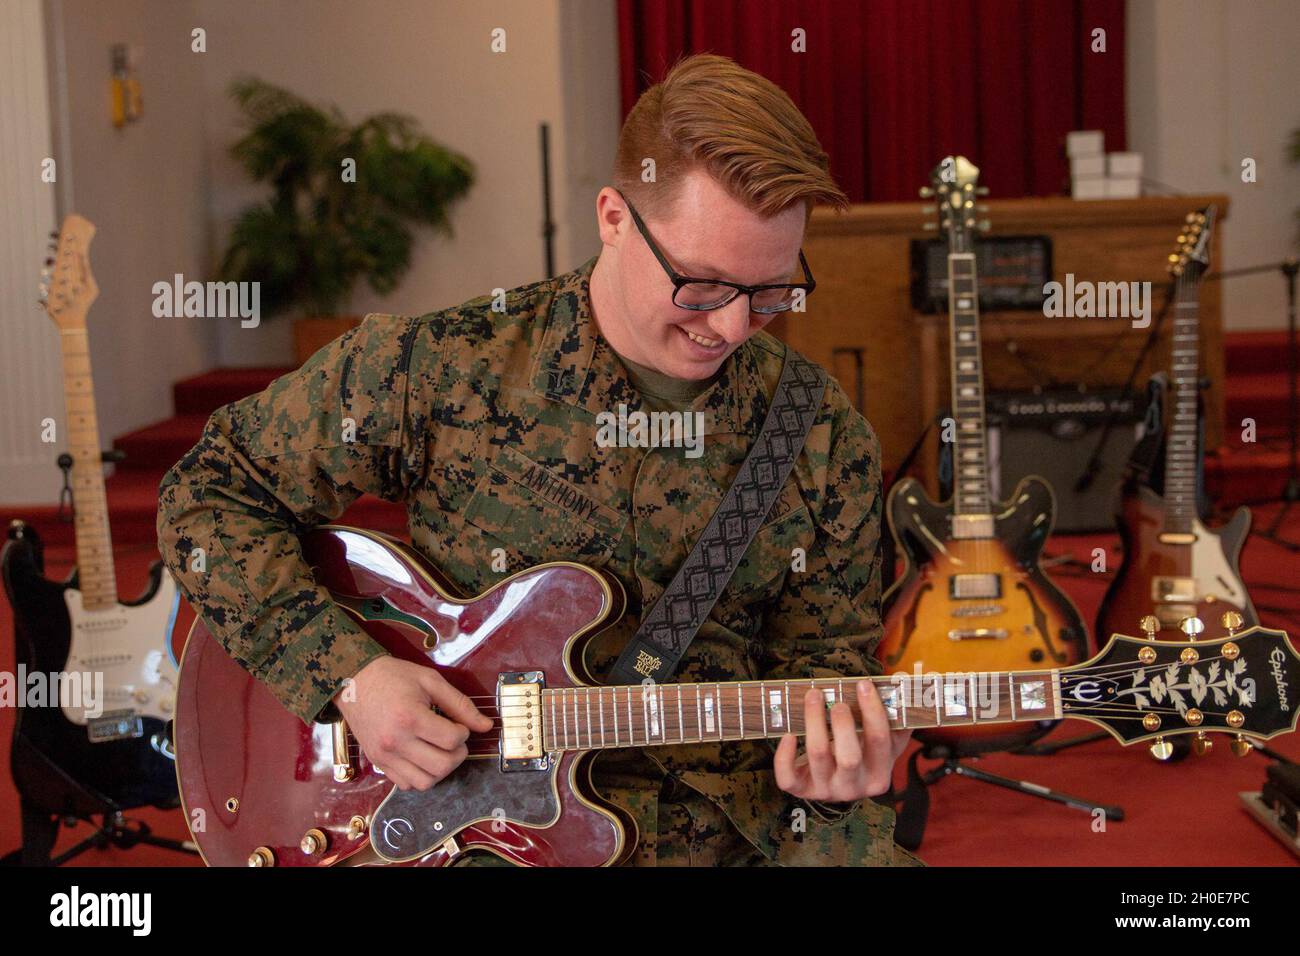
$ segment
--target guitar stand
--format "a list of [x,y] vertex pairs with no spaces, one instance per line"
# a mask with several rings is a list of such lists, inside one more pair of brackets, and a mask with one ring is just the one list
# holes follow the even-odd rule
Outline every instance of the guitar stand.
[[1298,361],[1296,306],[1296,281],[1300,266],[1295,258],[1290,258],[1282,264],[1281,269],[1287,281],[1288,318],[1288,479],[1283,492],[1283,505],[1268,528],[1259,535],[1293,552],[1300,552],[1300,545],[1281,536],[1281,527],[1291,508],[1300,497],[1300,474],[1297,470],[1297,464],[1300,454],[1297,447],[1300,430],[1300,397],[1297,390]]
[[[1089,813],[1101,809],[1107,821],[1122,821],[1125,816],[1123,807],[1105,804],[1052,790],[1035,783],[1013,779],[976,768],[965,761],[976,757],[971,754],[954,753],[944,746],[925,747],[915,752],[909,760],[907,788],[900,798],[894,793],[895,802],[900,803],[895,831],[895,842],[909,851],[917,851],[922,841],[929,811],[929,787],[950,775],[956,775],[1065,805]],[[923,756],[927,759],[941,759],[941,765],[922,774],[917,761]],[[1064,747],[1082,743],[1083,739],[1063,742]]]
[[181,841],[155,836],[148,825],[142,821],[128,822],[121,813],[105,814],[95,833],[50,861],[52,866],[59,866],[91,849],[102,849],[111,846],[121,849],[129,849],[142,844],[184,853],[197,854],[197,846],[190,840]]
[[[0,866],[14,865],[61,866],[91,849],[104,849],[110,846],[128,850],[138,845],[154,846],[183,853],[198,854],[197,846],[190,840],[180,841],[153,835],[151,828],[142,821],[128,821],[120,811],[104,813],[99,825],[89,818],[67,817],[62,818],[63,825],[70,827],[81,821],[96,827],[95,832],[57,857],[50,857],[49,852],[55,841],[59,822],[49,815],[44,815],[39,835],[25,841],[25,846],[0,858]],[[28,813],[24,810],[24,823],[28,822]]]

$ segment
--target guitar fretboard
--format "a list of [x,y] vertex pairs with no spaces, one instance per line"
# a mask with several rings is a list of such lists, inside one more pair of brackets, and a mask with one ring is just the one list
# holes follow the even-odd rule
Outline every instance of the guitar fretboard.
[[[542,692],[543,740],[547,751],[589,750],[758,739],[805,733],[805,698],[811,688],[820,692],[827,706],[844,701],[860,722],[854,677],[809,680],[555,688]],[[918,729],[1060,718],[1062,714],[1060,679],[1057,671],[946,674],[872,677],[893,729]]]
[[984,515],[991,513],[991,498],[987,470],[987,444],[975,256],[969,252],[956,252],[948,256],[950,327],[950,356],[952,371],[952,407],[956,432],[953,450],[953,507],[956,514]]
[[1198,434],[1199,354],[1199,306],[1196,280],[1186,273],[1177,280],[1173,322],[1171,376],[1173,399],[1167,434],[1164,488],[1165,516],[1164,530],[1171,533],[1190,534],[1197,514],[1196,497]]

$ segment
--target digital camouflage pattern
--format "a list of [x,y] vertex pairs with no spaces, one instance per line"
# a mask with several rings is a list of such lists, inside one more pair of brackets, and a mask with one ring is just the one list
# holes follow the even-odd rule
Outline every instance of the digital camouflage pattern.
[[[470,595],[538,561],[573,560],[605,568],[622,580],[629,614],[594,639],[586,656],[592,673],[603,679],[646,608],[659,596],[718,504],[759,430],[780,372],[785,346],[762,332],[729,356],[715,382],[691,406],[707,416],[703,456],[688,460],[682,448],[599,447],[595,441],[597,413],[643,405],[618,357],[596,331],[587,294],[594,259],[573,273],[510,291],[500,312],[489,296],[418,318],[374,315],[258,394],[214,412],[198,442],[161,483],[158,528],[161,555],[215,638],[304,722],[318,717],[345,680],[384,651],[315,585],[295,537],[302,527],[331,521],[364,492],[406,502],[412,543]],[[791,477],[730,583],[683,659],[676,679],[689,682],[878,674],[871,652],[880,637],[881,483],[877,438],[833,380]],[[601,753],[592,773],[598,789],[633,812],[641,828],[670,858],[708,861],[707,848],[692,857],[689,841],[721,847],[727,839],[701,840],[664,827],[658,814],[713,816],[705,831],[720,829],[719,812],[744,839],[743,851],[783,864],[880,864],[916,862],[892,843],[893,811],[870,801],[842,808],[808,804],[777,789],[772,769],[773,742],[741,741],[644,752],[630,749]],[[493,570],[494,548],[505,554],[506,571]],[[805,570],[791,570],[797,548],[807,557]],[[691,799],[662,797],[665,782]],[[193,565],[194,549],[203,549],[205,570]]]

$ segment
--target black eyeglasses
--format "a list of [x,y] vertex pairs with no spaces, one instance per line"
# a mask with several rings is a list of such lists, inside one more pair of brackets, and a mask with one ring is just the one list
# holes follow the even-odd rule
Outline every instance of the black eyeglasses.
[[673,269],[653,240],[645,224],[631,203],[623,197],[639,231],[674,285],[673,303],[682,308],[697,311],[711,311],[725,306],[742,293],[749,295],[751,311],[760,314],[776,314],[793,309],[801,290],[805,299],[815,288],[815,283],[803,253],[799,250],[799,261],[805,276],[805,282],[748,286],[719,279],[707,279],[681,275]]

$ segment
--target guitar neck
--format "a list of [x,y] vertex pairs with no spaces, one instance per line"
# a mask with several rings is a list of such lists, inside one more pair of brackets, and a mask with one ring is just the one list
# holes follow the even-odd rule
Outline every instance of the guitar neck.
[[[956,428],[953,467],[953,508],[956,515],[989,515],[992,510],[987,468],[987,442],[975,255],[971,251],[951,253],[948,257],[951,374],[953,415]],[[959,525],[954,525],[954,531],[960,533]]]
[[68,448],[73,460],[71,475],[74,502],[77,563],[80,589],[84,606],[90,609],[101,609],[117,602],[117,589],[103,474],[101,445],[96,410],[87,330],[83,325],[60,330],[63,379],[67,414]]
[[1167,434],[1164,488],[1165,516],[1164,530],[1169,533],[1191,534],[1196,519],[1199,373],[1199,307],[1198,286],[1193,278],[1185,275],[1177,279],[1172,344],[1171,380],[1173,399]]
[[[788,734],[804,735],[804,699],[811,688],[819,691],[829,704],[846,702],[861,727],[855,684],[861,677],[696,684],[658,684],[544,689],[541,701],[546,751],[590,750],[775,738]],[[875,676],[870,678],[883,701],[892,729],[903,730],[1056,719],[1063,717],[1061,680],[1058,671]]]

